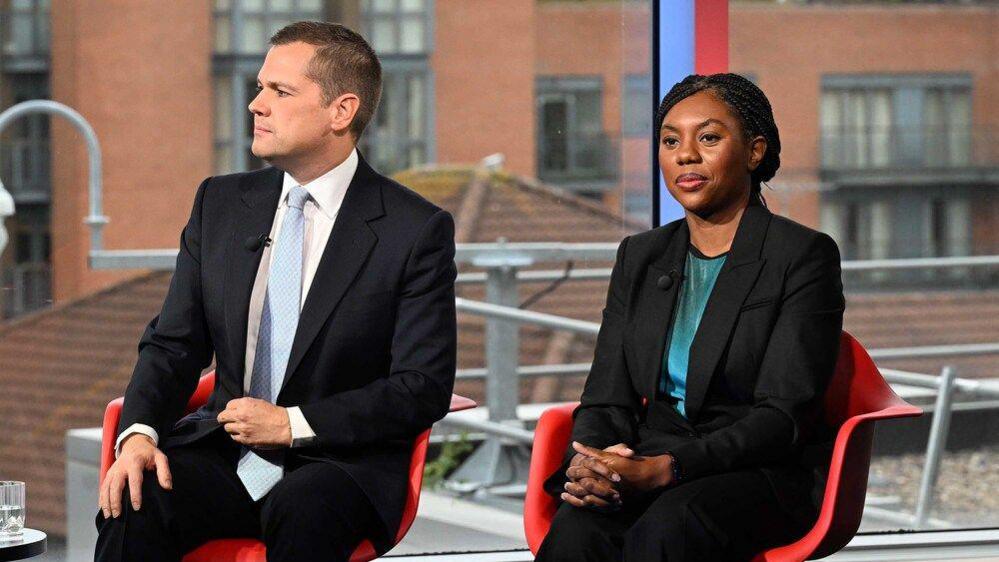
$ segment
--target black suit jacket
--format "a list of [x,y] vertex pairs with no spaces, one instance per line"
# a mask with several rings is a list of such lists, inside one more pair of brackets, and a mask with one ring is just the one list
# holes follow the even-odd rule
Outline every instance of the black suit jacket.
[[[413,438],[447,413],[456,372],[454,228],[452,216],[404,187],[376,173],[360,158],[301,313],[283,385],[275,401],[279,406],[298,406],[318,437],[311,446],[287,449],[286,466],[312,461],[337,463],[356,480],[376,509],[393,537],[401,517]],[[243,396],[247,322],[250,295],[262,252],[246,250],[245,239],[270,232],[281,191],[283,171],[268,168],[253,172],[209,178],[199,186],[189,222],[183,230],[176,267],[161,313],[150,323],[140,341],[137,364],[126,391],[119,432],[137,421],[154,427],[161,436],[161,448],[197,441],[222,428],[215,419],[230,400]],[[208,403],[194,414],[179,419],[203,369],[215,354],[217,379]]]
[[[625,239],[619,247],[592,367],[575,416],[572,439],[600,448],[624,441],[646,456],[672,452],[687,479],[736,469],[759,468],[768,477],[784,509],[804,525],[813,521],[821,501],[831,449],[831,430],[819,424],[822,399],[835,368],[844,308],[838,247],[829,236],[774,214],[754,200],[743,213],[729,254],[718,277],[691,345],[684,417],[656,393],[668,331],[680,286],[676,281],[666,290],[658,288],[660,278],[684,272],[690,234],[685,219]],[[563,491],[565,464],[545,484],[552,495]],[[575,453],[569,448],[565,462]]]

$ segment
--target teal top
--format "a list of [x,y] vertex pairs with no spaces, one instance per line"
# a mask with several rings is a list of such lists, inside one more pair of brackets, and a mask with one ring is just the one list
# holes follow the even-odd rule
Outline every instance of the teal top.
[[707,257],[692,245],[689,249],[674,318],[668,337],[667,351],[664,355],[660,383],[660,391],[676,400],[676,410],[686,418],[685,407],[686,380],[688,369],[689,351],[709,297],[727,256],[727,252],[713,257]]

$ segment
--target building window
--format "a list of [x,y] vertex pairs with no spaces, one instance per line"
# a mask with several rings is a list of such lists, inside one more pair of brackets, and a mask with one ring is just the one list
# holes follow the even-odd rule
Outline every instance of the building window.
[[652,134],[652,120],[657,107],[652,90],[652,79],[650,74],[630,74],[624,78],[621,113],[622,117],[622,134],[626,136],[635,136],[644,137]]
[[536,87],[537,96],[538,150],[538,177],[544,181],[563,184],[568,188],[583,191],[599,191],[613,186],[617,175],[616,164],[619,151],[603,128],[602,110],[603,98],[601,78],[579,77],[538,77]]
[[324,15],[323,0],[216,0],[214,10],[215,33],[214,38],[216,54],[230,54],[261,55],[266,52],[270,36],[279,29],[293,22],[303,20],[322,20]]
[[943,167],[967,165],[971,163],[971,136],[967,133],[972,130],[971,121],[971,99],[970,92],[967,88],[940,87],[927,89],[924,94],[923,115],[923,129],[925,136],[926,165]]
[[389,173],[427,163],[434,159],[432,125],[432,78],[429,65],[432,42],[430,33],[432,6],[430,0],[363,0],[362,5],[363,34],[378,54],[382,67],[382,94],[379,107],[359,141],[360,148],[369,162],[382,173]]
[[892,229],[891,208],[886,200],[873,200],[857,198],[823,204],[821,218],[822,230],[830,234],[836,241],[839,246],[843,259],[860,260],[889,258],[892,241]]
[[394,64],[384,61],[392,70],[383,72],[383,90],[379,108],[360,139],[361,149],[370,163],[382,173],[390,173],[422,164],[430,160],[429,150],[430,142],[428,127],[429,112],[428,77],[426,69],[422,64],[415,64],[407,69],[405,64]]
[[853,168],[885,167],[890,163],[890,136],[892,124],[891,91],[884,89],[843,89],[823,92],[821,109],[822,159],[823,166],[829,168]]
[[[821,228],[837,241],[844,259],[857,260],[871,260],[893,258],[964,256],[971,254],[973,247],[970,191],[942,186],[910,188],[900,186],[885,194],[877,194],[866,188],[842,190],[823,201],[821,209]],[[896,274],[893,279],[913,278],[930,279],[935,276]],[[865,275],[869,279],[886,278],[884,271],[872,271]]]
[[5,57],[46,57],[49,51],[50,37],[49,16],[50,0],[9,0],[1,3],[3,7],[0,13],[0,37],[2,41],[0,48]]
[[366,32],[365,37],[380,56],[399,54],[424,55],[430,51],[429,20],[429,0],[362,0],[362,12]]
[[924,255],[928,257],[963,256],[971,255],[971,216],[970,201],[963,197],[949,197],[937,196],[926,200],[924,235],[925,245]]
[[[51,189],[49,116],[44,114],[33,114],[19,118],[8,126],[0,139],[0,175],[3,179],[6,187],[18,204],[49,202]],[[48,98],[48,80],[46,74],[5,74],[3,105],[10,106],[29,100]]]
[[824,76],[820,112],[821,138],[821,162],[824,169],[862,169],[952,167],[968,165],[971,160],[971,78],[963,75],[870,75]]
[[49,209],[47,205],[26,205],[18,207],[17,214],[5,223],[10,235],[10,240],[4,266],[0,271],[0,280],[4,289],[2,296],[2,318],[10,318],[39,309],[51,303],[51,276],[50,255],[51,247],[49,231]]

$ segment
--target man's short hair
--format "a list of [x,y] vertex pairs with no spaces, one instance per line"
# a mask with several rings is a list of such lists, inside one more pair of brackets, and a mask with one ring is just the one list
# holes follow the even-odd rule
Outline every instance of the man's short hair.
[[295,42],[301,42],[318,47],[307,67],[307,76],[321,87],[323,104],[328,105],[341,95],[348,92],[356,94],[360,99],[360,105],[350,127],[356,141],[372,118],[380,100],[382,83],[380,63],[374,51],[361,35],[340,24],[327,22],[301,21],[286,26],[276,32],[270,39],[270,45],[284,45]]

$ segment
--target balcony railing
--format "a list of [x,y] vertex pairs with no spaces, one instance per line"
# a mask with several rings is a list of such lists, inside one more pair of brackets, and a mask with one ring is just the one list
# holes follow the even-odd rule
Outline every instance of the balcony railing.
[[821,133],[820,158],[822,171],[827,174],[835,174],[839,172],[874,171],[884,172],[899,171],[946,172],[997,169],[999,165],[999,150],[996,146],[996,130],[992,127],[979,127],[955,126],[944,128],[935,128],[904,126],[869,126],[858,128],[839,128],[835,130],[826,130]]
[[595,133],[575,133],[542,135],[539,140],[538,151],[538,177],[543,181],[558,184],[563,184],[570,189],[578,187],[584,189],[591,188],[593,184],[613,185],[619,177],[620,145],[604,132]]
[[50,146],[47,139],[36,140],[32,139],[12,139],[0,141],[0,174],[7,189],[17,202],[36,203],[49,202],[51,189]]

